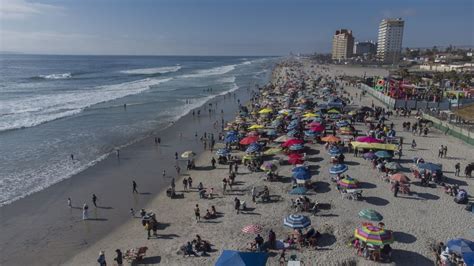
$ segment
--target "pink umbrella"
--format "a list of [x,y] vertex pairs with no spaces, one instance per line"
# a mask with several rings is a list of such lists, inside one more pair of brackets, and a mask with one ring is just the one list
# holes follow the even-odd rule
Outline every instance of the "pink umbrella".
[[365,136],[361,136],[363,137],[358,137],[357,136],[356,141],[360,142],[369,143],[381,143],[384,141],[374,138],[375,137]]
[[312,125],[310,129],[311,131],[316,132],[321,132],[325,130],[325,126],[320,124],[318,125]]

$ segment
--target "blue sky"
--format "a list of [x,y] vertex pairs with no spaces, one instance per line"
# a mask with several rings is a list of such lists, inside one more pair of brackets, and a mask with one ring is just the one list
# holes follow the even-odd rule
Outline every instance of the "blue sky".
[[60,54],[203,55],[284,55],[290,52],[330,52],[332,33],[339,28],[351,28],[357,40],[376,40],[378,25],[381,19],[387,17],[401,17],[406,20],[403,47],[429,47],[433,45],[473,45],[474,1],[470,0],[323,0],[286,0],[89,0],[0,0],[0,50],[33,53]]

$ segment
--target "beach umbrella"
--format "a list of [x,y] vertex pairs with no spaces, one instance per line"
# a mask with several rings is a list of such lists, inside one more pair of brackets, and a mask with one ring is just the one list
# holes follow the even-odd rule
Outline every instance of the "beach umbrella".
[[313,137],[313,138],[320,135],[320,132],[310,131],[312,130],[306,130],[305,132],[304,130],[304,135],[307,137]]
[[337,182],[340,186],[345,188],[348,189],[354,189],[358,187],[358,181],[355,179],[351,177],[345,177],[344,179],[340,180]]
[[358,137],[357,136],[356,141],[360,142],[369,143],[381,143],[384,141],[374,138],[375,137],[365,136],[360,136],[362,137]]
[[313,113],[305,113],[303,116],[303,117],[308,118],[316,117],[320,115]]
[[293,139],[289,139],[282,144],[283,147],[287,147],[297,144],[303,144],[304,142],[304,141],[300,139],[296,139],[292,138]]
[[288,161],[290,164],[294,165],[298,164],[302,164],[304,161],[300,158],[289,158]]
[[290,146],[289,149],[289,150],[296,151],[304,149],[304,145],[302,144],[294,144]]
[[234,143],[239,141],[237,140],[239,140],[237,135],[232,135],[234,134],[230,135],[229,135],[225,137],[224,142],[227,143]]
[[267,252],[245,252],[230,250],[224,250],[220,256],[215,263],[214,266],[246,266],[250,265],[255,266],[265,266],[267,262],[268,256]]
[[307,180],[311,179],[311,175],[309,171],[298,171],[293,173],[293,177],[300,180]]
[[274,164],[276,163],[270,162],[265,162],[261,165],[260,169],[264,171],[275,171],[277,168],[278,167]]
[[348,166],[344,164],[337,164],[333,166],[329,169],[329,173],[332,174],[339,174],[343,173],[348,170]]
[[366,152],[368,153],[364,153],[363,156],[365,159],[370,159],[370,160],[376,157],[375,153],[371,152]]
[[293,130],[298,128],[298,125],[296,124],[292,124],[288,125],[286,129],[289,130]]
[[259,151],[260,150],[260,146],[256,145],[249,145],[246,150],[246,153],[254,153]]
[[298,131],[296,130],[289,130],[291,131],[287,132],[287,135],[291,137],[292,137],[298,134]]
[[426,170],[432,172],[442,171],[442,165],[438,164],[431,163],[427,162],[429,163],[420,163],[415,166],[421,170]]
[[359,216],[362,218],[373,221],[380,221],[384,218],[383,217],[381,214],[374,210],[370,209],[364,209],[359,212]]
[[288,109],[281,109],[283,110],[279,110],[278,113],[281,114],[287,115],[293,112],[292,110]]
[[247,135],[248,136],[258,136],[259,134],[259,132],[255,131],[250,131],[252,132],[248,132]]
[[269,108],[264,108],[262,109],[257,113],[262,114],[267,114],[273,112],[273,110]]
[[298,172],[308,172],[310,171],[308,167],[306,166],[297,166],[299,167],[294,167],[292,170],[293,173]]
[[275,147],[271,148],[263,152],[265,153],[262,154],[267,155],[275,155],[281,152],[283,150],[279,147]]
[[276,130],[269,130],[265,133],[269,136],[276,136],[277,134]]
[[350,127],[342,127],[338,129],[338,133],[342,134],[343,135],[351,135],[353,131],[352,130]]
[[239,143],[243,145],[247,145],[257,142],[259,138],[256,136],[250,136],[243,138]]
[[300,186],[302,187],[297,187],[293,189],[289,192],[289,194],[294,195],[304,195],[306,194],[308,190],[304,187]]
[[276,142],[285,142],[290,139],[294,139],[292,137],[285,135],[283,135],[279,137],[274,140]]
[[299,153],[292,153],[288,155],[289,158],[293,158],[302,159],[303,157],[303,155]]
[[325,142],[335,143],[340,141],[341,140],[340,138],[333,135],[329,135],[320,139]]
[[366,243],[366,244],[370,244],[376,246],[382,246],[386,244],[391,244],[395,241],[394,240],[392,232],[379,227],[369,225],[367,226],[363,226],[359,228],[355,229],[354,236],[358,239]]
[[385,163],[385,168],[389,169],[390,170],[398,170],[402,168],[400,164],[396,162],[390,162],[386,164]]
[[339,113],[341,112],[336,109],[331,109],[326,112],[329,114],[341,114]]
[[341,120],[343,121],[338,121],[336,124],[337,127],[344,127],[349,125],[349,122],[345,120]]
[[293,214],[284,218],[284,225],[294,229],[302,229],[307,227],[311,225],[311,220],[306,216],[301,215],[297,214]]
[[182,158],[186,159],[191,158],[195,156],[197,156],[195,155],[197,154],[192,151],[186,151],[182,153],[181,156]]
[[255,124],[249,127],[247,128],[251,130],[257,129],[261,129],[265,127],[262,125]]
[[474,252],[466,252],[468,253],[463,253],[462,257],[465,265],[469,265],[470,266],[474,265]]
[[320,124],[316,126],[311,126],[310,129],[311,131],[316,132],[321,132],[325,130],[325,126]]
[[392,180],[404,183],[408,183],[410,180],[407,176],[401,173],[397,173],[390,176],[391,181]]
[[228,149],[222,148],[223,149],[219,149],[216,151],[216,155],[221,156],[226,156],[231,153],[230,152]]
[[379,158],[389,158],[393,157],[393,155],[387,151],[383,150],[375,152],[375,156]]
[[458,239],[453,239],[448,241],[446,244],[450,251],[455,253],[461,256],[461,255],[465,253],[474,252],[474,242],[471,241],[466,239],[460,238],[456,238]]
[[241,231],[244,233],[255,234],[259,234],[263,231],[263,227],[261,225],[257,224],[251,224],[244,227],[243,227]]
[[341,154],[342,152],[342,150],[337,147],[333,146],[328,150],[328,152],[329,154],[334,156],[337,155]]

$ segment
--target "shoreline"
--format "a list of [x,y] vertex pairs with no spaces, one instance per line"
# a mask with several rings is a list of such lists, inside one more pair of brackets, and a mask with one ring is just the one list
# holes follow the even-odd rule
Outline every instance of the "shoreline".
[[[250,224],[260,224],[264,227],[262,235],[265,239],[270,228],[276,232],[277,239],[284,239],[292,230],[283,226],[282,218],[294,212],[291,207],[291,200],[297,198],[288,194],[290,184],[283,182],[267,182],[262,179],[262,172],[251,173],[244,167],[240,168],[236,178],[237,184],[234,191],[225,195],[222,190],[222,179],[228,175],[228,166],[218,165],[215,170],[205,169],[193,170],[189,172],[195,182],[203,182],[205,187],[214,187],[216,196],[212,199],[200,199],[196,192],[184,192],[184,198],[171,199],[162,193],[153,199],[150,205],[157,215],[159,226],[158,237],[147,240],[145,231],[139,220],[131,220],[93,245],[79,253],[68,261],[66,265],[94,265],[99,251],[104,250],[107,261],[111,263],[115,254],[114,250],[118,248],[122,250],[144,246],[149,247],[143,264],[188,265],[213,265],[222,250],[227,249],[245,251],[255,235],[242,233],[241,228]],[[363,185],[363,201],[352,201],[342,198],[335,188],[328,173],[330,166],[330,157],[321,145],[308,143],[309,151],[307,161],[316,170],[314,178],[317,185],[317,191],[307,196],[312,200],[316,200],[327,207],[315,215],[304,213],[310,218],[315,229],[321,232],[322,236],[317,249],[303,248],[287,251],[287,255],[294,254],[307,265],[335,265],[344,263],[362,265],[375,265],[377,264],[357,256],[355,250],[346,245],[354,230],[363,220],[358,217],[358,213],[361,209],[368,208],[381,212],[387,228],[393,231],[396,241],[393,245],[392,264],[387,265],[433,265],[433,259],[429,244],[435,241],[445,241],[457,237],[472,238],[469,234],[471,214],[463,210],[464,206],[455,204],[451,197],[445,194],[441,188],[425,187],[413,182],[411,188],[413,192],[412,196],[401,195],[395,198],[390,191],[390,185],[379,179],[380,173],[372,169],[371,163],[347,153],[346,159],[349,166],[348,174],[358,179]],[[450,151],[458,151],[468,156],[474,156],[474,152],[455,139],[444,137],[438,130],[431,130],[428,137],[411,136],[411,132],[401,131],[401,124],[406,120],[412,121],[416,118],[391,117],[397,131],[397,135],[405,137],[404,156],[400,162],[407,175],[413,156],[421,156],[429,161],[438,161],[436,154],[438,143],[449,144]],[[210,256],[184,257],[177,253],[180,246],[195,238],[196,233],[212,244]],[[271,195],[279,195],[281,200],[270,203],[253,203],[248,191],[254,185],[265,185],[269,187]],[[449,183],[456,183],[467,190],[474,182],[464,178],[455,178],[451,171],[455,160],[461,160],[462,165],[467,160],[454,157],[449,157],[440,161],[445,164],[444,173]],[[199,204],[202,214],[214,204],[220,214],[216,219],[196,222],[193,211],[195,204]],[[370,105],[372,98],[363,96],[360,102],[355,94],[361,92],[357,88],[347,87],[344,94],[357,100],[348,108],[357,108],[363,105]],[[245,201],[249,209],[246,213],[237,214],[233,207],[234,196]],[[207,150],[196,161],[197,165],[209,165],[211,154]],[[285,177],[291,176],[291,166],[285,164],[278,168],[279,175]],[[270,251],[273,255],[269,257],[267,265],[278,265],[278,252]],[[419,148],[412,150],[407,145],[412,138],[416,138]],[[363,132],[367,130],[363,123],[357,123],[355,128]],[[177,181],[177,190],[180,194],[182,185]],[[331,76],[337,76],[336,70],[331,69]]]
[[[201,110],[201,117],[193,117],[191,111],[174,122],[169,122],[167,127],[154,130],[142,137],[120,148],[120,160],[111,152],[95,164],[76,174],[39,191],[0,207],[0,213],[2,217],[0,238],[2,254],[8,254],[0,260],[1,265],[29,264],[33,261],[38,265],[58,265],[80,250],[97,241],[127,221],[130,207],[137,211],[168,187],[171,178],[162,179],[162,169],[165,169],[169,176],[175,176],[174,161],[174,151],[180,153],[190,149],[199,154],[203,148],[200,142],[194,138],[195,130],[200,135],[204,132],[213,132],[217,137],[217,133],[210,129],[214,120],[220,122],[221,116],[218,110],[223,109],[226,122],[233,118],[237,109],[237,98],[244,102],[248,100],[248,93],[245,88],[238,87],[225,93],[218,94],[193,110]],[[92,219],[86,222],[92,225],[80,225],[82,212],[80,208],[84,202],[88,202]],[[140,196],[129,199],[118,195],[130,195],[132,179],[137,181],[139,190],[144,190]],[[218,104],[215,112],[209,117],[206,106],[211,102]],[[93,192],[98,196],[98,206],[96,210],[90,201]],[[154,143],[154,136],[160,136],[162,143],[156,147]],[[67,197],[71,197],[73,208],[67,211]],[[158,169],[151,169],[153,159],[159,160]],[[37,259],[39,254],[45,253],[49,255],[43,260]],[[177,136],[179,131],[183,133],[183,137],[180,141]],[[234,93],[239,95],[235,98],[228,98]],[[185,169],[186,165],[180,162],[181,169]],[[167,160],[171,163],[160,163]]]

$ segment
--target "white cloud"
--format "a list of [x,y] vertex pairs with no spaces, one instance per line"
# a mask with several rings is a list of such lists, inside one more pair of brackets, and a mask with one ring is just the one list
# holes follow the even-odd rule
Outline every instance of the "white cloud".
[[53,5],[27,1],[25,0],[2,0],[0,3],[0,18],[5,19],[23,19],[31,16],[38,15],[54,13],[59,12],[64,9],[62,7]]

